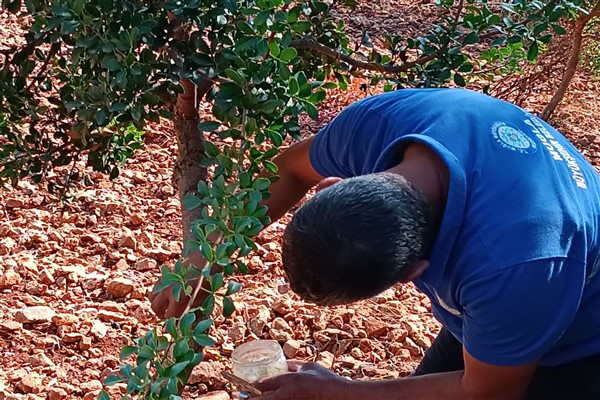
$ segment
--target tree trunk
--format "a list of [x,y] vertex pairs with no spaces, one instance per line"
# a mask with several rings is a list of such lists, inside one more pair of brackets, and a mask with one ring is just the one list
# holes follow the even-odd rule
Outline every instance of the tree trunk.
[[[188,80],[181,81],[184,92],[178,96],[176,105],[174,121],[179,153],[174,168],[174,182],[178,189],[180,202],[186,194],[197,194],[197,185],[199,181],[206,179],[206,169],[201,167],[200,163],[204,157],[204,138],[202,132],[197,127],[199,122],[198,99],[203,97],[212,86],[212,82],[206,81],[198,87]],[[190,222],[199,218],[201,209],[191,210],[186,210],[182,203],[182,236],[184,245],[192,238]]]
[[[187,210],[183,204],[183,197],[188,194],[197,194],[197,186],[198,182],[207,178],[207,171],[200,164],[205,156],[203,133],[198,129],[199,117],[198,103],[211,88],[213,83],[207,80],[197,86],[189,80],[181,80],[181,84],[184,90],[177,98],[174,123],[178,146],[178,156],[174,168],[173,180],[178,189],[181,205],[182,225],[182,236],[184,248],[189,240],[194,239],[191,230],[191,221],[200,218],[201,208]],[[201,351],[201,346],[191,339],[190,346],[195,352]],[[185,382],[189,379],[193,369],[188,367],[184,371],[186,375]],[[178,386],[179,394],[185,389],[185,385],[181,381]],[[204,317],[202,313],[196,312],[198,322]],[[183,262],[188,263],[190,258],[186,258]]]
[[579,63],[579,57],[583,41],[583,32],[585,27],[589,20],[600,13],[600,0],[599,0],[589,14],[585,15],[585,14],[580,15],[575,22],[572,37],[572,43],[570,55],[563,76],[562,80],[557,90],[549,102],[540,115],[543,120],[547,121],[555,110],[558,105],[562,100],[570,84]]

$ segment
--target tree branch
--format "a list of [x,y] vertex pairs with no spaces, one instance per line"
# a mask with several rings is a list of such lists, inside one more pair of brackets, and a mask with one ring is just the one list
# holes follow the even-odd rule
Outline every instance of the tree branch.
[[290,44],[290,46],[300,50],[304,50],[313,51],[326,56],[337,60],[341,60],[358,69],[380,72],[381,73],[395,74],[408,71],[416,66],[425,64],[438,56],[436,55],[430,55],[421,57],[411,62],[404,63],[400,65],[384,65],[373,63],[364,62],[353,58],[351,56],[342,54],[331,48],[308,39],[301,39],[297,40],[293,40]]
[[600,12],[600,0],[598,0],[590,13],[581,15],[575,22],[575,26],[572,36],[573,37],[571,50],[564,74],[560,84],[558,88],[548,104],[540,114],[540,118],[547,121],[555,110],[558,105],[562,100],[569,86],[574,75],[579,62],[583,39],[583,32],[586,25],[593,17],[593,13]]
[[457,28],[462,12],[464,4],[464,0],[460,0],[458,6],[458,7],[450,32],[450,34]]

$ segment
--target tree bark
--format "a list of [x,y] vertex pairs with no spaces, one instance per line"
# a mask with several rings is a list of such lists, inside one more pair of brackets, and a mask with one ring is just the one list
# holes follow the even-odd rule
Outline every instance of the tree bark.
[[[182,80],[181,84],[184,90],[177,99],[174,122],[179,151],[174,170],[174,182],[178,189],[181,202],[186,194],[197,194],[197,185],[199,181],[205,180],[207,176],[206,169],[201,167],[200,163],[204,157],[204,138],[202,132],[198,130],[199,117],[198,108],[198,99],[203,97],[212,86],[212,82],[204,81],[202,85],[197,86],[188,80]],[[187,241],[192,239],[191,228],[191,221],[199,218],[202,209],[188,210],[182,205],[182,235],[184,246]]]
[[580,59],[580,54],[583,42],[583,32],[586,25],[592,18],[600,13],[600,0],[599,0],[589,14],[583,14],[575,21],[572,36],[572,43],[570,55],[560,85],[549,102],[540,114],[540,117],[547,122],[558,105],[563,99],[575,73]]
[[[197,86],[185,78],[180,83],[184,90],[178,97],[176,102],[174,123],[178,146],[178,156],[174,167],[173,180],[178,189],[181,207],[181,218],[182,236],[184,248],[189,240],[194,239],[191,230],[191,221],[200,218],[201,208],[190,210],[186,209],[183,203],[184,196],[188,194],[197,195],[197,186],[198,182],[207,178],[207,171],[200,164],[205,156],[204,149],[204,134],[197,128],[200,119],[198,105],[200,99],[211,89],[213,82],[206,80]],[[184,370],[186,379],[177,386],[180,395],[185,388],[185,384],[194,369],[189,367]],[[191,339],[190,346],[195,352],[199,352],[203,348]],[[198,322],[204,317],[202,313],[198,311],[196,313]],[[184,262],[190,262],[188,257]]]

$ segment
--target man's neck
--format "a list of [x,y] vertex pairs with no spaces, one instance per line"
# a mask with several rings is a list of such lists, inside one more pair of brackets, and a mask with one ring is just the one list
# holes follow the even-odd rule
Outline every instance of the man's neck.
[[432,219],[438,228],[441,222],[445,208],[448,193],[449,181],[449,172],[447,166],[439,156],[435,152],[425,145],[418,143],[412,143],[407,146],[401,163],[386,171],[401,175],[414,185],[418,190],[422,192],[429,204],[432,210]]

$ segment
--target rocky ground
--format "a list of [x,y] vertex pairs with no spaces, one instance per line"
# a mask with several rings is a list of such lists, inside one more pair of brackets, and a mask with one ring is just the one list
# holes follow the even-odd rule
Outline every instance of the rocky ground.
[[[62,204],[45,191],[26,181],[0,192],[0,383],[0,399],[95,399],[105,377],[116,370],[120,348],[157,323],[146,298],[162,264],[173,265],[180,253],[180,206],[171,181],[171,170],[177,149],[171,127],[167,122],[148,128],[144,148],[123,169],[119,178],[113,182],[100,174],[92,174],[94,185],[76,187],[72,203]],[[428,300],[410,285],[397,286],[370,300],[349,306],[325,308],[304,303],[288,289],[281,270],[280,238],[289,215],[260,234],[257,251],[250,258],[251,274],[240,278],[244,288],[235,298],[236,313],[228,319],[218,319],[213,334],[218,346],[207,350],[205,360],[196,370],[186,391],[185,398],[196,398],[209,392],[212,399],[235,398],[219,373],[231,367],[229,356],[234,346],[253,338],[270,338],[280,341],[288,358],[320,361],[343,375],[356,379],[406,376],[415,367],[440,328],[432,317]],[[597,125],[599,84],[582,69],[552,122],[566,133],[596,166],[600,166],[600,129]],[[306,134],[312,133],[345,105],[366,95],[356,80],[347,93],[334,93],[322,108],[319,121],[306,125]],[[373,6],[362,6],[354,17],[382,24],[400,19],[397,1],[384,1],[388,14]],[[5,44],[12,40],[19,21],[0,13],[0,33]],[[549,92],[539,92],[523,106],[538,112],[549,97]],[[110,390],[116,395],[123,387],[116,386]]]

